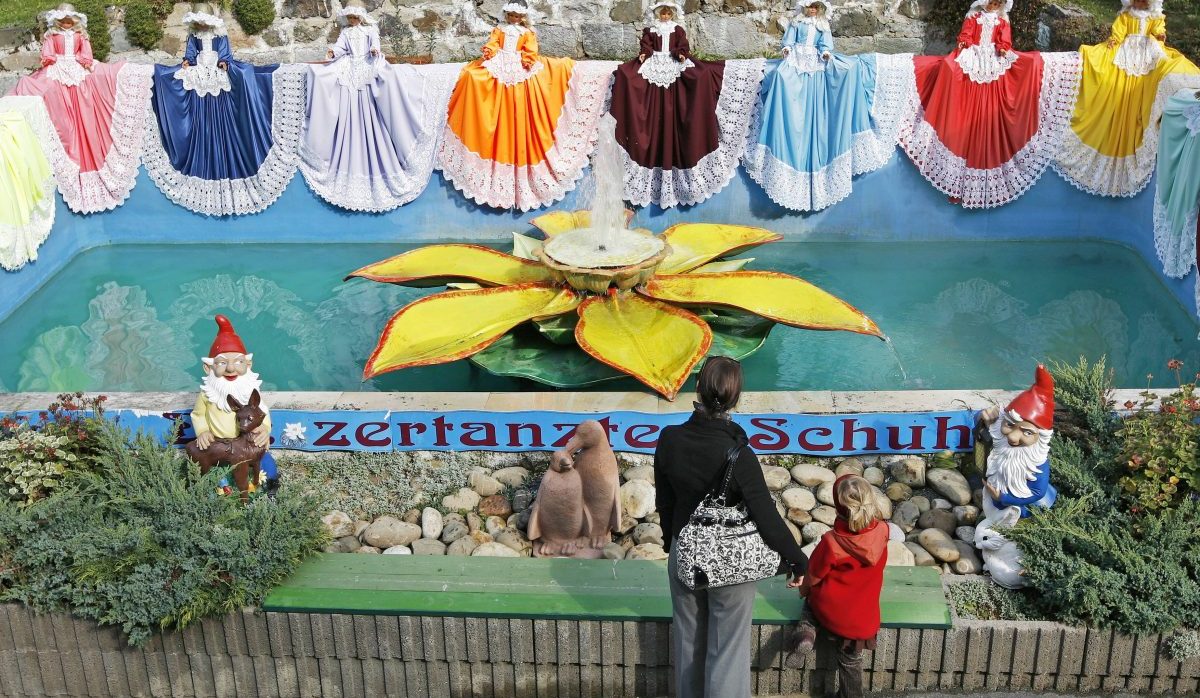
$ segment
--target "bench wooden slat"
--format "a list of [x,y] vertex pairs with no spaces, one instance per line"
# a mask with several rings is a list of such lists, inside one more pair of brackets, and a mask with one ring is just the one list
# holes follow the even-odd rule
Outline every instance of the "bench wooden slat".
[[[306,561],[291,578],[268,595],[263,608],[271,611],[555,619],[596,620],[669,620],[672,612],[664,562],[549,559],[319,554]],[[937,571],[931,568],[891,567],[887,569],[880,603],[885,627],[949,628],[951,619]],[[754,621],[761,624],[787,624],[796,621],[802,610],[802,600],[778,578],[760,581]]]

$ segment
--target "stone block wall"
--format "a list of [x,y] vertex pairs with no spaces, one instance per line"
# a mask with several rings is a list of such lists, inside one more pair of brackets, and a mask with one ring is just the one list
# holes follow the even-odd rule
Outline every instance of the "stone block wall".
[[[18,604],[0,605],[0,694],[12,698],[52,696],[239,696],[405,696],[494,698],[622,698],[667,696],[671,688],[670,625],[658,623],[265,613],[248,610],[155,636],[144,648],[128,648],[116,630],[61,614],[39,615]],[[958,621],[950,630],[885,629],[864,664],[869,692],[944,691],[1051,691],[1061,694],[1123,691],[1150,694],[1193,694],[1200,689],[1200,657],[1181,662],[1168,658],[1162,650],[1165,635],[1128,636],[1110,631],[1037,622]],[[755,696],[817,694],[833,689],[834,663],[828,646],[820,646],[806,669],[787,669],[782,661],[783,626],[753,626],[752,661]]]
[[[490,29],[501,19],[500,8],[506,0],[363,0],[378,24],[385,53],[404,58],[421,57],[443,62],[474,60]],[[546,54],[597,59],[629,59],[634,55],[644,20],[643,0],[530,0],[540,17],[536,21],[542,51]],[[686,22],[693,50],[704,56],[725,58],[776,55],[782,32],[780,22],[792,14],[793,0],[685,0]],[[342,0],[275,0],[277,20],[259,35],[247,36],[227,10],[224,14],[235,55],[257,63],[322,61],[328,44],[337,37],[335,16]],[[877,52],[922,52],[928,45],[940,49],[945,43],[928,35],[924,21],[933,0],[836,0],[833,25],[839,51],[848,53]],[[112,43],[111,60],[170,63],[179,60],[187,32],[180,22],[192,5],[180,2],[166,19],[163,38],[155,49],[146,53],[129,45],[123,24],[123,7],[110,7],[108,13]],[[0,88],[5,88],[19,74],[39,66],[35,36],[26,29],[0,29]]]

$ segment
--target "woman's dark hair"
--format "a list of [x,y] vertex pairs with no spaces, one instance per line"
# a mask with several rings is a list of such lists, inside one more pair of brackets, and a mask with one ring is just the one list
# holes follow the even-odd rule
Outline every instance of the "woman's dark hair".
[[700,403],[711,416],[731,411],[737,404],[742,390],[743,378],[741,366],[736,360],[723,356],[711,356],[706,359],[699,373],[697,381],[697,391]]

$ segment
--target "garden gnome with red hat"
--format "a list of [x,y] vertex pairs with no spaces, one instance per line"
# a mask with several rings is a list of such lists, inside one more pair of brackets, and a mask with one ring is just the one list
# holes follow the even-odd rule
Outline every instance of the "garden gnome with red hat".
[[990,435],[991,451],[987,459],[983,504],[985,517],[994,518],[1005,507],[1018,507],[1022,518],[1029,516],[1031,506],[1050,508],[1054,503],[1058,493],[1050,482],[1049,446],[1053,433],[1054,401],[1054,377],[1041,365],[1037,365],[1034,384],[1011,401],[1002,414],[996,406],[979,413],[980,427],[987,427],[986,431],[976,429],[985,442]]
[[[252,368],[253,354],[247,352],[242,340],[236,333],[229,319],[223,315],[217,315],[215,319],[218,330],[207,357],[202,358],[205,373],[198,398],[191,416],[197,447],[203,451],[208,449],[216,439],[231,439],[239,436],[235,413],[229,402],[230,397],[244,405],[249,402],[253,393],[260,388],[262,382]],[[262,410],[267,413],[261,425],[253,431],[253,444],[263,449],[269,445],[271,428],[269,411],[263,405]]]

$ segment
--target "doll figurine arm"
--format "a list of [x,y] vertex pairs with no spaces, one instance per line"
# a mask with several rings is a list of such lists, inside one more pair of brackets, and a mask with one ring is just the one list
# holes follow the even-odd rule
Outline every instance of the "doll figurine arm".
[[643,28],[639,46],[638,61],[642,62],[656,51],[655,45],[656,35],[649,27]]
[[524,68],[529,69],[537,59],[539,54],[539,49],[536,34],[533,30],[528,30],[522,34],[518,42],[518,51],[521,56],[521,63]]
[[501,49],[504,36],[503,32],[498,26],[492,30],[488,40],[482,48],[481,51],[482,58],[485,60],[491,59]]
[[57,55],[53,48],[53,34],[48,32],[43,37],[41,51],[41,62],[42,66],[46,66],[53,65],[57,60]]
[[329,59],[337,59],[350,53],[350,46],[348,37],[345,31],[339,34],[338,40],[328,49],[327,55]]
[[819,32],[816,43],[816,47],[821,55],[826,59],[830,58],[834,50],[834,43],[832,33],[830,29],[824,29]]
[[674,46],[671,52],[672,57],[676,60],[682,62],[690,58],[690,46],[686,32],[682,27],[678,26],[673,31],[670,41]]
[[93,53],[90,40],[86,34],[78,33],[79,47],[76,53],[76,59],[79,64],[90,70],[94,61]]
[[1111,48],[1120,45],[1126,37],[1128,33],[1128,28],[1125,21],[1127,16],[1123,12],[1117,16],[1112,25],[1109,38],[1106,44]]
[[1012,43],[1011,26],[1008,21],[1002,19],[994,31],[993,42],[998,53],[1002,55],[1012,51]]
[[960,32],[957,38],[957,45],[960,50],[977,43],[974,33],[978,26],[975,16],[972,14],[965,19]]
[[183,64],[185,67],[195,65],[196,63],[200,48],[200,42],[195,36],[189,35],[185,45],[185,51],[183,59]]
[[224,70],[228,69],[229,62],[233,60],[229,41],[227,37],[222,36],[214,37],[214,48],[218,55],[218,66]]
[[372,56],[377,56],[381,55],[380,44],[380,39],[378,30],[375,26],[370,26],[367,31],[368,39],[367,45],[368,47],[368,54]]
[[1147,27],[1147,34],[1153,37],[1159,41],[1165,43],[1166,37],[1166,20],[1165,16],[1160,16],[1150,20]]
[[799,31],[797,23],[789,22],[781,43],[781,52],[786,56],[799,41],[798,35]]

